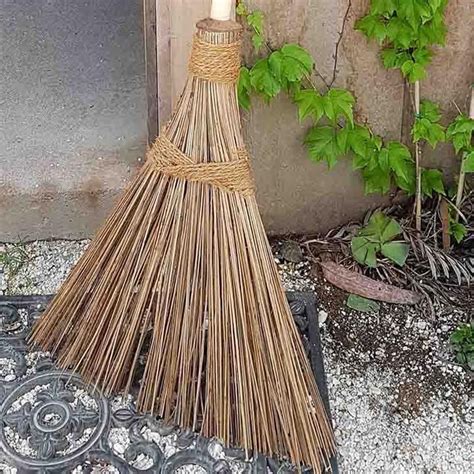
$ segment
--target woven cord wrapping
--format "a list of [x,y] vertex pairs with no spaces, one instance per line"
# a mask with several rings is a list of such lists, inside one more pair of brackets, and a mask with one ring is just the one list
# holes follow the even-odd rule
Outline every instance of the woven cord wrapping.
[[196,163],[171,142],[163,133],[156,140],[148,151],[148,159],[152,159],[157,170],[169,176],[190,181],[197,181],[204,182],[224,190],[232,192],[238,192],[246,196],[254,194],[254,187],[247,152],[243,149],[234,151],[236,159],[228,162],[220,162]]
[[212,44],[195,35],[193,41],[192,50],[188,68],[190,73],[195,76],[209,81],[233,84],[237,81],[239,75],[241,58],[240,60],[241,40],[226,44]]

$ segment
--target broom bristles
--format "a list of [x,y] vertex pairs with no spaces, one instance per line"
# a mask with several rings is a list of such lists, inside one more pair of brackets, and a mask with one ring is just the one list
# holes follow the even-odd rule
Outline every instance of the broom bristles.
[[[332,431],[286,299],[253,195],[229,191],[207,183],[176,178],[160,172],[153,159],[148,159],[33,330],[32,340],[57,355],[60,367],[73,367],[88,381],[94,382],[107,393],[130,389],[141,354],[147,355],[138,398],[138,409],[160,415],[167,422],[199,430],[204,436],[220,438],[224,443],[269,455],[287,456],[296,464],[310,464],[320,473],[335,450]],[[210,81],[191,74],[174,114],[164,132],[171,142],[197,163],[226,162],[235,159],[235,151],[244,149],[234,83]],[[203,22],[198,30],[197,36],[209,44],[230,44],[240,39],[240,27],[227,27],[227,31],[213,31],[212,22]]]

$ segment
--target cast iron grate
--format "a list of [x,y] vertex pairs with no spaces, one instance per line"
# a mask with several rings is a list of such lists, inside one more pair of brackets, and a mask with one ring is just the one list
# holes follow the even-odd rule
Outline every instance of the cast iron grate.
[[[77,473],[99,473],[114,472],[132,474],[202,472],[221,473],[285,473],[296,472],[290,465],[257,454],[248,460],[243,450],[225,448],[216,440],[209,440],[190,432],[166,426],[157,418],[136,413],[131,399],[107,398],[72,373],[58,370],[47,354],[28,351],[25,339],[35,319],[39,317],[51,296],[0,296],[0,460],[6,466],[15,467],[19,473],[55,474],[68,472]],[[328,395],[325,378],[315,299],[311,293],[287,293],[291,309],[310,360],[321,395],[329,413]],[[331,460],[333,472],[337,473],[336,459]]]

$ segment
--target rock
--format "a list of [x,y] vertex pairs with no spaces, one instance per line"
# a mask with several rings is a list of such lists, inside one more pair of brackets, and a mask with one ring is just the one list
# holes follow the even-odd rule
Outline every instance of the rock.
[[320,310],[318,314],[318,320],[320,328],[323,324],[324,324],[328,317],[328,313],[324,310]]
[[304,258],[302,250],[300,246],[297,242],[291,241],[284,241],[281,247],[280,253],[283,258],[287,261],[293,263],[298,263],[302,262]]

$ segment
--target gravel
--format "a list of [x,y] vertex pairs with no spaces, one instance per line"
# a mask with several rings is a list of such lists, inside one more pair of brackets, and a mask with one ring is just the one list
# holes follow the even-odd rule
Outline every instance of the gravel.
[[[458,322],[469,318],[465,312],[451,308],[436,308],[439,318],[433,321],[424,317],[421,308],[411,308],[383,305],[379,314],[360,313],[333,302],[341,297],[329,284],[315,274],[310,263],[305,257],[301,258],[296,248],[276,243],[275,257],[285,289],[293,291],[315,291],[321,302],[319,317],[322,335],[331,408],[338,447],[340,472],[416,473],[421,472],[474,473],[474,400],[472,394],[472,381],[462,368],[455,364],[446,342],[452,329]],[[70,269],[88,245],[88,241],[54,241],[17,245],[0,245],[0,255],[8,256],[0,259],[0,294],[50,294],[56,291]],[[114,431],[110,440],[115,452],[120,455],[125,450],[128,440],[124,439],[124,433]],[[0,472],[13,472],[6,466],[0,465]],[[286,260],[280,251],[282,247],[290,260]],[[168,441],[160,438],[164,448]]]

